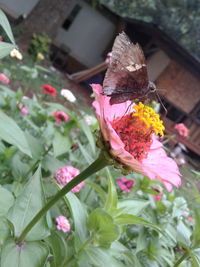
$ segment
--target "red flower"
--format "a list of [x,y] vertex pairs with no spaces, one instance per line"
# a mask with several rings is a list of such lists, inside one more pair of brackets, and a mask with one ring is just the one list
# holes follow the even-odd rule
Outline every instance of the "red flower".
[[69,119],[69,117],[65,112],[61,111],[55,111],[53,114],[55,121],[59,123],[68,121]]
[[56,96],[56,94],[57,90],[53,87],[49,85],[45,84],[47,85],[43,85],[42,88],[43,92],[54,97]]
[[96,83],[92,85],[96,100],[93,104],[96,110],[97,117],[99,122],[102,135],[106,144],[109,145],[109,153],[117,160],[133,171],[137,172],[149,177],[152,180],[157,179],[163,182],[169,192],[172,190],[172,185],[180,186],[181,182],[179,170],[175,161],[168,157],[161,144],[156,137],[156,134],[163,135],[163,131],[164,127],[159,119],[159,115],[154,112],[153,109],[140,103],[131,107],[131,100],[120,104],[112,105],[109,102],[110,98],[102,94],[102,87]]

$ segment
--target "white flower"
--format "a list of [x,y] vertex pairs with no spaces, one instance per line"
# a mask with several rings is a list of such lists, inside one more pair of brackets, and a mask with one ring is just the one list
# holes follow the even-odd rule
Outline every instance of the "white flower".
[[61,91],[61,95],[67,99],[68,101],[72,102],[72,103],[76,101],[76,98],[70,90],[66,89],[62,89]]
[[10,52],[10,56],[13,57],[15,57],[20,60],[22,60],[23,56],[22,55],[19,51],[20,50],[14,49]]

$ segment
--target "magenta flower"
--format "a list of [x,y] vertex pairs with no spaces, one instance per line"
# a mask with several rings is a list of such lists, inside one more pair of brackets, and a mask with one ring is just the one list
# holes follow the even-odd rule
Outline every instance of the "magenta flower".
[[177,131],[180,136],[187,137],[189,133],[189,131],[187,127],[182,123],[178,123],[180,124],[176,124],[174,128],[176,131],[177,129]]
[[58,230],[60,230],[64,232],[66,232],[70,231],[70,225],[68,219],[64,216],[59,216],[54,220],[56,220],[57,226],[56,226]]
[[55,121],[59,123],[65,122],[69,120],[69,117],[65,112],[61,111],[55,111],[53,114]]
[[121,162],[127,167],[132,170],[147,176],[152,180],[157,179],[163,182],[169,192],[172,190],[172,185],[179,187],[181,183],[180,173],[177,164],[173,159],[169,158],[163,148],[161,143],[157,140],[156,135],[157,134],[163,135],[163,131],[164,127],[159,119],[159,115],[155,113],[153,109],[140,103],[131,108],[131,102],[127,101],[123,103],[112,105],[109,104],[110,97],[102,95],[102,85],[94,84],[92,85],[96,100],[93,104],[95,108],[101,131],[104,141],[110,145],[109,153],[117,160]]
[[122,177],[122,178],[117,179],[117,183],[121,190],[127,192],[127,193],[131,191],[132,188],[136,182],[128,179],[126,177]]
[[5,83],[3,84],[8,84],[10,82],[9,78],[5,75],[6,74],[0,73],[0,82]]
[[[66,166],[59,168],[55,173],[55,177],[59,185],[64,186],[67,184],[79,174],[81,172],[78,169],[71,166]],[[86,184],[83,182],[81,182],[71,190],[72,193],[76,193],[80,191],[80,189]]]
[[25,115],[29,114],[29,111],[24,107],[21,108],[21,112],[24,116]]

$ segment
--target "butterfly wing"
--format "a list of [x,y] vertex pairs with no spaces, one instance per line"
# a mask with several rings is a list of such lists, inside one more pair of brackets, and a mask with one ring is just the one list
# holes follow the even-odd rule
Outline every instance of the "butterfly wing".
[[148,87],[148,75],[143,52],[139,45],[131,43],[126,34],[123,32],[116,37],[112,50],[112,54],[109,66],[106,73],[103,84],[103,94],[111,96],[123,94],[132,95],[136,97],[145,94],[144,90]]

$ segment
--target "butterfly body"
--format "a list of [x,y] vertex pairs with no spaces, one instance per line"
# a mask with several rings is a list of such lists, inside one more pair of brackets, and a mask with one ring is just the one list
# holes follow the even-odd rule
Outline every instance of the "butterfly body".
[[155,86],[148,78],[147,69],[143,52],[139,45],[131,43],[126,34],[123,32],[116,37],[112,50],[112,54],[108,68],[105,77],[103,84],[103,94],[109,96],[110,96],[110,104],[116,104],[124,102],[128,100],[139,99],[145,98],[150,91],[155,91]]

